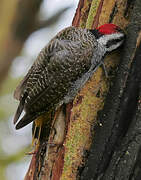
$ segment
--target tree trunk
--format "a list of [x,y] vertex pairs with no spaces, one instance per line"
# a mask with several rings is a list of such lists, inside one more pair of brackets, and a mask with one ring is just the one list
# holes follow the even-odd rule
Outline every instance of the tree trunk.
[[[125,45],[117,51],[111,54],[105,58],[105,63],[108,74],[108,79],[104,74],[101,67],[96,71],[92,77],[74,99],[74,101],[66,106],[63,105],[57,112],[55,118],[55,125],[50,134],[48,143],[42,141],[34,154],[28,171],[24,180],[68,180],[81,179],[88,180],[92,179],[97,180],[101,179],[104,180],[116,180],[140,179],[141,173],[140,164],[141,148],[141,125],[140,120],[141,112],[141,83],[140,85],[141,74],[141,0],[95,0],[91,1],[87,0],[80,0],[73,22],[74,27],[75,26],[85,27],[90,29],[106,23],[113,23],[125,29],[127,35]],[[54,129],[57,131],[55,135]]]

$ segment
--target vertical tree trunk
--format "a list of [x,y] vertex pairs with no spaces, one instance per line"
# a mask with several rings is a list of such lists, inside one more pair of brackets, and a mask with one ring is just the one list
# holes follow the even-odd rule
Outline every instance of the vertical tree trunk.
[[[111,54],[105,58],[105,62],[108,73],[108,78],[105,77],[101,68],[98,69],[75,98],[74,101],[66,106],[61,107],[55,119],[56,136],[53,129],[51,132],[48,143],[42,141],[36,150],[36,154],[34,154],[28,171],[24,180],[66,180],[83,179],[88,180],[93,179],[116,180],[137,179],[141,175],[140,163],[140,147],[141,143],[140,138],[141,131],[140,124],[140,103],[141,101],[140,96],[141,90],[140,85],[141,73],[140,69],[141,65],[141,0],[135,0],[130,1],[126,0],[95,0],[91,1],[87,0],[80,0],[73,22],[74,27],[75,26],[85,27],[90,29],[106,23],[114,23],[127,31],[127,39],[125,45],[119,50]],[[54,142],[59,145],[51,146],[50,142]],[[65,121],[65,129],[63,132],[64,125]]]

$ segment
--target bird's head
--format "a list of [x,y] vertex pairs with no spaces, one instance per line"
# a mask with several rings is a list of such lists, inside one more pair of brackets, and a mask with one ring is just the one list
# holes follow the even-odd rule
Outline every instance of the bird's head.
[[123,30],[122,30],[117,26],[114,24],[105,24],[93,30],[90,30],[95,36],[99,44],[100,44],[105,48],[106,48],[107,53],[108,52],[110,52],[118,48],[123,42],[125,38],[125,34]]

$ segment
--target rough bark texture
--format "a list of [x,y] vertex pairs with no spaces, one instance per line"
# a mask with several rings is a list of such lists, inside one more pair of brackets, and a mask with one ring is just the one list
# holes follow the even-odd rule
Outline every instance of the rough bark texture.
[[[32,161],[26,176],[24,180],[61,180],[66,180],[83,179],[88,180],[95,179],[114,180],[139,179],[141,173],[140,164],[140,137],[140,131],[141,91],[141,86],[140,82],[141,76],[141,60],[140,62],[141,54],[141,0],[134,0],[130,1],[126,0],[80,0],[73,22],[73,26],[79,26],[89,28],[93,28],[105,23],[111,22],[116,24],[125,29],[127,33],[127,39],[123,47],[118,51],[105,58],[105,62],[109,77],[106,78],[101,68],[98,69],[90,80],[86,84],[76,97],[73,102],[65,107],[61,107],[60,112],[63,115],[58,115],[54,118],[56,122],[56,133],[52,130],[48,143],[41,142],[39,147],[36,149],[37,153],[33,156]],[[65,120],[65,127],[64,134],[59,138],[63,131],[58,128]],[[53,147],[50,143],[56,144]],[[120,65],[118,65],[120,60]]]
[[141,138],[140,135],[140,91],[141,83],[140,85],[141,73],[140,69],[141,65],[141,2],[140,0],[135,1],[130,22],[127,29],[127,37],[122,54],[121,62],[119,68],[117,75],[114,81],[114,85],[111,87],[105,102],[104,110],[99,114],[99,119],[103,126],[96,128],[95,134],[91,148],[91,152],[89,156],[87,164],[81,174],[81,179],[94,179],[115,180],[141,179],[141,170],[139,165],[140,157]]

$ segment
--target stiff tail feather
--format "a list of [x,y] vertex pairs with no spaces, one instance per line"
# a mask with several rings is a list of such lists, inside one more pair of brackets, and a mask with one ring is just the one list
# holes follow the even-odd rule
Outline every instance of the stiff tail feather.
[[33,122],[32,129],[32,145],[39,145],[40,141],[47,141],[49,136],[52,122],[51,119],[51,115],[50,113],[46,113],[40,116]]
[[42,122],[42,120],[40,120],[40,124],[38,119],[40,118],[38,118],[33,122],[32,129],[32,146],[36,145],[35,146],[37,145],[38,146],[40,142],[40,137],[43,125]]

